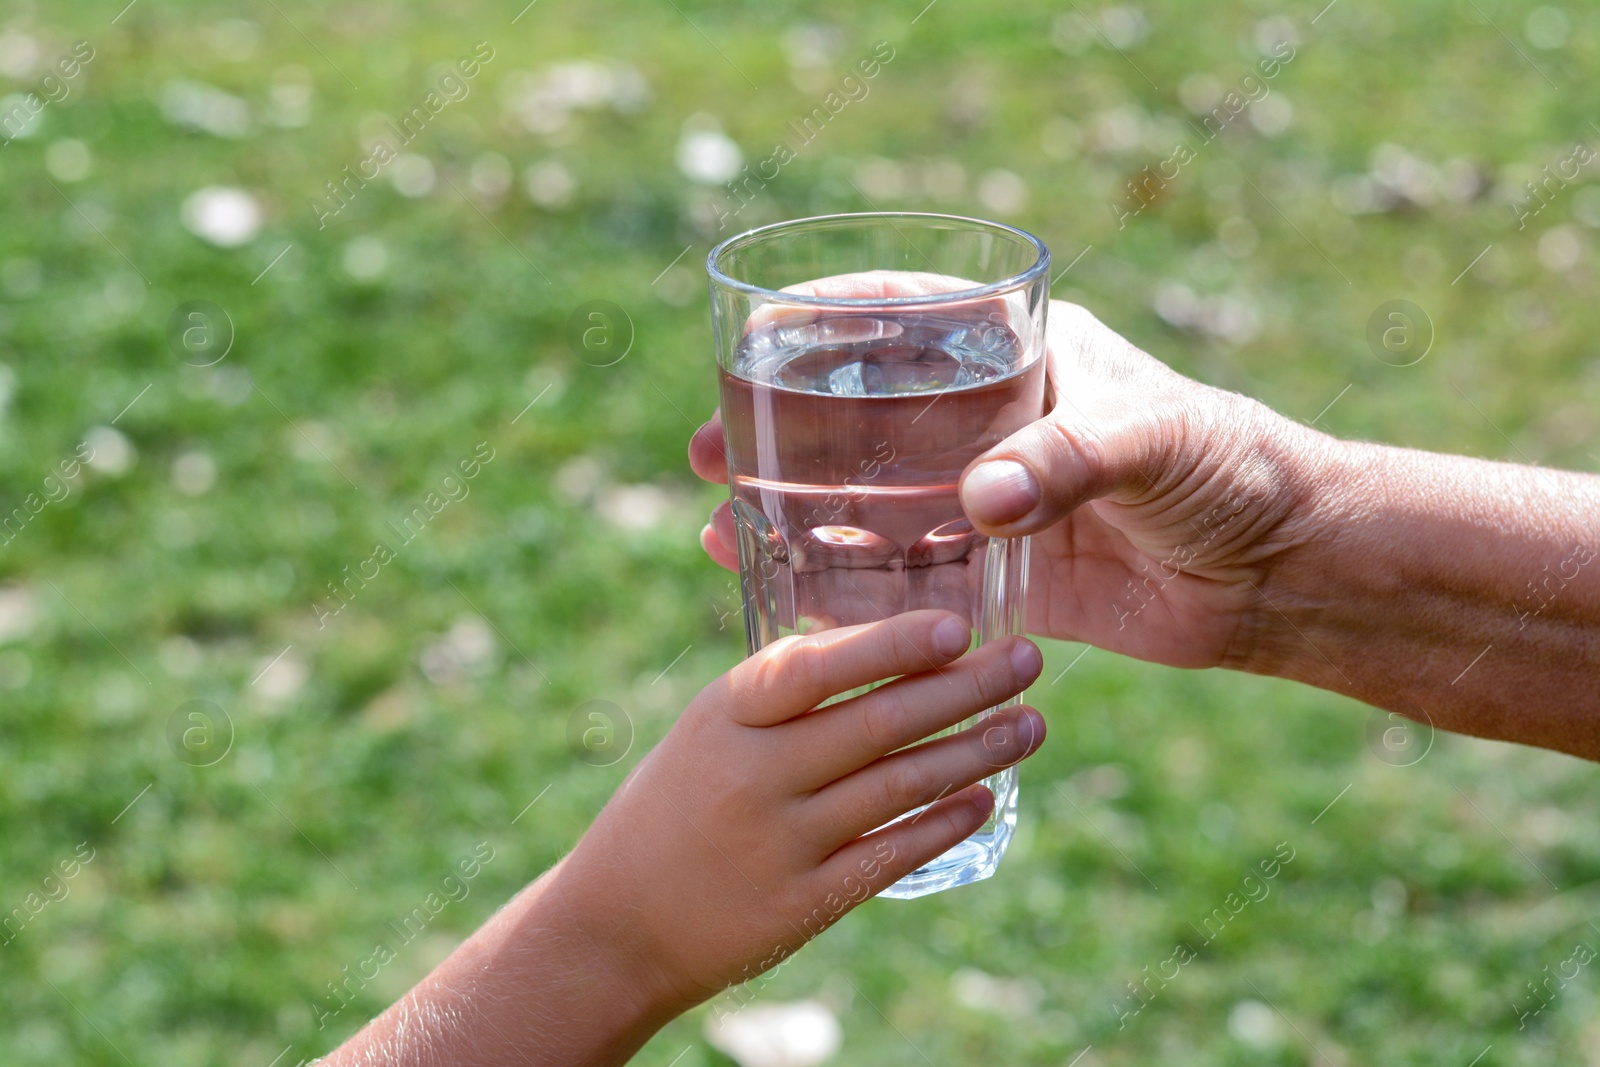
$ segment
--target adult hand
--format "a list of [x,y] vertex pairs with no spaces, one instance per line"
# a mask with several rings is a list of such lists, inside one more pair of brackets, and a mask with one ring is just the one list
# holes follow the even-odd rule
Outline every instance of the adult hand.
[[[1308,471],[1331,441],[1247,398],[1189,380],[1142,352],[1076,305],[1054,300],[1049,311],[1047,356],[1048,414],[981,456],[964,472],[961,491],[964,509],[978,530],[993,536],[1033,535],[1028,626],[1034,634],[1089,643],[1136,657],[1180,667],[1247,666],[1268,609],[1260,593],[1276,561],[1310,538]],[[716,415],[693,436],[688,454],[694,471],[711,482],[727,481],[721,421]],[[700,538],[713,561],[737,569],[735,526],[728,503],[721,503]]]

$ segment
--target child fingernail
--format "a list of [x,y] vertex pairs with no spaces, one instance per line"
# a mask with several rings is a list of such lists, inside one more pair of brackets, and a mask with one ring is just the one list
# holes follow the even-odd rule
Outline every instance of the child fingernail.
[[952,617],[944,619],[935,626],[932,634],[935,651],[940,655],[946,657],[954,657],[965,651],[971,640],[970,630],[961,620]]
[[1037,710],[1030,707],[1025,709],[1019,717],[1018,730],[1025,749],[1031,752],[1039,747],[1045,734],[1045,724],[1042,714]]
[[1014,644],[1010,653],[1010,659],[1016,675],[1019,679],[1036,679],[1042,670],[1042,655],[1036,646],[1029,641],[1023,640]]
[[985,787],[979,786],[968,790],[966,799],[970,806],[976,811],[986,814],[994,808],[994,795]]

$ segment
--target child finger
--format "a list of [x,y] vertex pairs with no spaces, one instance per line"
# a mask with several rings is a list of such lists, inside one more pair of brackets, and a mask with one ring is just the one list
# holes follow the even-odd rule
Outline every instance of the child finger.
[[808,712],[827,699],[864,685],[910,673],[939,669],[965,652],[970,640],[969,624],[951,611],[919,610],[884,620],[780,639],[739,664],[724,676],[736,719],[748,725],[770,726]]
[[716,527],[716,517],[714,513],[712,520],[700,532],[700,542],[703,549],[713,562],[728,570],[737,572],[738,568],[737,550],[722,539]]
[[973,785],[932,805],[917,815],[848,842],[823,861],[813,876],[812,896],[821,898],[823,904],[800,922],[806,934],[812,936],[856,904],[883,891],[901,878],[932,861],[982,827],[994,808],[994,797],[984,785]]
[[727,480],[727,465],[724,432],[718,408],[708,422],[700,426],[691,437],[688,452],[691,467],[695,474],[707,481],[723,485]]
[[927,671],[903,677],[850,700],[829,707],[785,725],[795,752],[803,752],[811,787],[820,788],[884,756],[960,722],[1019,694],[1039,676],[1043,661],[1036,646],[1022,637],[1009,637],[983,645],[939,671]]
[[809,818],[837,840],[845,841],[870,831],[914,809],[951,794],[1027,757],[1044,742],[1044,720],[1036,710],[1023,705],[999,710],[960,733],[906,749],[876,761],[814,794],[805,803]]

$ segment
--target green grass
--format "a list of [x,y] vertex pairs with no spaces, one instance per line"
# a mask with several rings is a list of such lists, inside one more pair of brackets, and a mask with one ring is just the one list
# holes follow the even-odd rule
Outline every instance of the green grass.
[[[862,169],[888,159],[905,181],[873,204],[1005,217],[1044,236],[1062,265],[1094,246],[1056,287],[1180,370],[1311,420],[1345,435],[1593,470],[1600,467],[1594,185],[1567,189],[1520,231],[1507,196],[1593,129],[1600,16],[1569,4],[1565,45],[1539,49],[1525,35],[1531,3],[1341,4],[1292,10],[1301,43],[1270,89],[1294,107],[1288,129],[1269,139],[1241,118],[1182,171],[1159,202],[1119,231],[1111,206],[1126,180],[1189,135],[1177,87],[1198,72],[1231,87],[1256,65],[1255,24],[1283,9],[1259,2],[1147,4],[1148,36],[1119,55],[1096,37],[1074,52],[1053,44],[1054,5],[909,5],[561,4],[471,4],[137,3],[112,3],[7,8],[0,28],[33,35],[47,64],[87,39],[97,54],[31,136],[0,147],[0,378],[14,386],[0,421],[0,502],[9,513],[96,427],[115,423],[137,455],[122,476],[91,470],[0,549],[0,582],[32,610],[0,649],[0,912],[19,906],[82,841],[96,851],[68,888],[0,950],[0,1044],[6,1064],[261,1064],[321,1054],[414,981],[510,894],[560,856],[690,695],[740,654],[732,589],[694,544],[718,491],[689,477],[682,449],[715,398],[701,261],[715,235],[673,158],[685,118],[706,112],[756,161],[850,64],[887,39],[896,57],[736,222],[863,208]],[[1092,651],[1052,686],[1079,648],[1058,646],[1035,693],[1052,739],[1024,771],[1019,837],[995,880],[913,903],[870,902],[778,972],[762,998],[822,997],[841,1013],[846,1062],[1060,1064],[1183,1064],[1438,1063],[1564,1064],[1600,1055],[1588,970],[1521,1032],[1514,1007],[1594,929],[1600,832],[1586,823],[1595,774],[1576,760],[1441,735],[1414,767],[1374,758],[1369,708],[1271,680],[1175,672]],[[307,201],[364,153],[356,132],[367,115],[407,111],[479,40],[497,55],[411,147],[440,169],[433,192],[411,200],[381,177],[320,230]],[[579,109],[555,135],[535,135],[508,117],[501,98],[518,75],[575,59],[614,60],[638,71],[649,91],[637,110]],[[1334,206],[1334,180],[1363,172],[1385,142],[1436,166],[1462,159],[1496,184],[1474,200],[1348,217]],[[482,841],[496,857],[350,1008],[319,1032],[310,1004]],[[1282,842],[1296,859],[1123,1029],[1111,1008]],[[482,442],[496,457],[322,629],[312,607]],[[258,236],[235,250],[208,246],[179,224],[184,198],[208,184],[248,189],[266,214]],[[1165,283],[1249,303],[1260,328],[1228,341],[1169,326],[1151,308]],[[163,87],[182,78],[244,99],[255,119],[240,140],[180,128],[162,118]],[[1438,336],[1421,364],[1392,368],[1366,348],[1368,315],[1400,297],[1426,308]],[[637,336],[626,359],[603,369],[578,360],[563,338],[572,309],[591,299],[619,304]],[[215,368],[186,367],[166,346],[168,316],[189,299],[225,308],[237,340]],[[567,717],[592,698],[623,707],[637,736],[625,760],[597,769],[568,752]],[[169,717],[196,698],[227,712],[233,746],[215,765],[189,766],[168,745]],[[834,27],[838,62],[811,90],[790,82],[783,35],[808,22]],[[668,1027],[639,1063],[723,1064],[701,1037],[704,1009]],[[524,168],[553,159],[575,179],[570,204],[543,210],[522,191]],[[1015,982],[1011,1016],[963,1003],[963,967]],[[304,126],[264,125],[275,79],[314,86]],[[1004,213],[975,193],[995,167],[1022,176],[1027,204]],[[501,200],[475,193],[469,172],[488,152],[504,156],[515,178]],[[65,138],[88,145],[93,170],[76,181],[47,169],[47,150]],[[173,478],[178,457],[196,452],[215,464],[215,484],[191,496]],[[358,237],[382,241],[387,271],[358,281],[344,263]],[[1118,114],[1166,124],[1117,149]],[[954,160],[964,180],[932,196],[929,170]],[[1083,147],[1052,156],[1063,118],[1077,124]],[[439,641],[467,616],[454,644],[466,664],[441,663]],[[1552,270],[1547,261],[1571,237],[1578,262]],[[38,83],[0,75],[0,97]]]

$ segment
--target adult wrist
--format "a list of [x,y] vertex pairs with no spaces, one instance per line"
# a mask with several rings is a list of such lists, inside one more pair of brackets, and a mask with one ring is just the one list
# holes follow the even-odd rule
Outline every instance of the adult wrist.
[[1375,579],[1381,569],[1377,560],[1353,562],[1343,558],[1348,549],[1342,534],[1354,517],[1372,508],[1370,481],[1375,457],[1361,454],[1369,446],[1341,440],[1256,405],[1258,413],[1250,460],[1261,465],[1270,494],[1263,506],[1281,515],[1270,539],[1270,550],[1262,553],[1250,593],[1251,607],[1245,612],[1225,666],[1253,673],[1286,678],[1337,690],[1338,670],[1320,650],[1332,640],[1324,633],[1343,585],[1353,572],[1366,568]]

